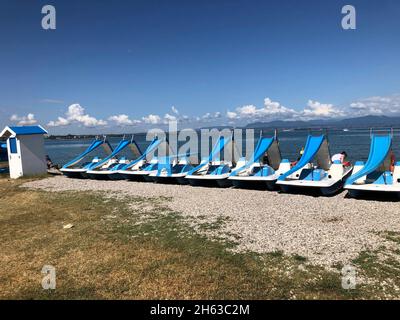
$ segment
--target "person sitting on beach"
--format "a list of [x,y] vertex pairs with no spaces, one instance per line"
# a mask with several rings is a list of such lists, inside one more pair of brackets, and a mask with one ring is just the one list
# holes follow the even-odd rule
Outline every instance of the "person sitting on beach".
[[346,161],[347,155],[348,154],[344,151],[343,151],[340,153],[334,154],[331,158],[331,160],[332,162],[339,161],[345,166],[350,166],[350,162],[348,161]]
[[46,161],[47,169],[59,169],[59,166],[54,164],[50,158],[49,155],[46,155],[45,159]]

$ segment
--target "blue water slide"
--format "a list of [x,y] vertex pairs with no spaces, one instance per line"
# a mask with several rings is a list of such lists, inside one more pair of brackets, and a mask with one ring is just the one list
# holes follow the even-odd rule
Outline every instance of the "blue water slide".
[[[196,153],[184,153],[186,154],[171,155],[167,157],[164,157],[165,161],[159,161],[158,166],[158,168],[156,176],[166,175],[165,174],[166,171],[167,173],[166,177],[170,177],[173,174],[179,173],[183,173],[189,171],[192,167],[193,166],[188,163],[190,163],[189,158],[192,155],[199,155]],[[180,166],[179,171],[174,171],[174,165],[172,159],[176,159],[177,161],[176,165],[178,165],[180,160],[186,160],[186,164],[184,166]]]
[[260,138],[258,142],[254,152],[249,161],[243,166],[232,172],[230,176],[235,176],[241,171],[245,169],[250,167],[253,164],[261,159],[271,146],[275,139],[276,138]]
[[215,161],[217,160],[220,154],[224,149],[228,142],[230,142],[231,138],[232,137],[224,137],[222,135],[214,146],[208,158],[202,160],[200,164],[188,172],[188,175],[191,175],[197,171],[201,169],[210,162]]
[[165,156],[167,157],[163,157],[159,160],[157,168],[157,176],[160,176],[161,172],[165,171],[167,172],[167,176],[171,176],[172,172],[172,168],[171,159],[174,157]]
[[89,170],[93,170],[102,166],[108,162],[108,161],[116,156],[132,142],[129,140],[124,139],[120,141],[118,145],[111,154],[106,157],[102,160],[96,163],[92,163],[88,168]]
[[392,143],[392,139],[391,135],[372,135],[371,145],[369,154],[368,159],[365,165],[362,169],[351,176],[346,180],[345,185],[351,185],[360,178],[369,174],[373,172],[384,162],[388,155],[390,151]]
[[96,139],[91,144],[84,152],[66,164],[61,168],[65,169],[74,165],[78,163],[85,157],[99,147],[104,143],[108,143],[104,141]]
[[[133,146],[136,148],[131,150],[134,156],[138,153],[138,155],[136,156],[135,160],[143,155],[139,147],[136,142],[137,141],[131,140],[130,144],[128,145]],[[112,171],[116,171],[121,170],[128,164],[124,163],[118,163],[120,164],[114,166],[110,169],[108,170]],[[120,162],[123,160],[125,161],[127,159],[124,157],[123,156],[120,160]]]
[[157,147],[161,144],[162,140],[161,140],[156,137],[155,137],[144,152],[141,156],[134,160],[124,166],[121,170],[127,170],[135,165],[140,161],[146,158],[147,156],[147,155],[156,150]]
[[318,152],[322,144],[325,139],[325,135],[315,136],[313,136],[309,135],[307,139],[306,145],[304,149],[304,152],[297,164],[288,171],[282,175],[278,178],[278,181],[284,181],[288,176],[301,169],[309,163],[311,162]]
[[211,162],[217,160],[220,156],[221,152],[223,151],[225,147],[231,140],[231,136],[227,137],[222,137],[224,136],[220,137],[213,149],[209,156],[208,160]]

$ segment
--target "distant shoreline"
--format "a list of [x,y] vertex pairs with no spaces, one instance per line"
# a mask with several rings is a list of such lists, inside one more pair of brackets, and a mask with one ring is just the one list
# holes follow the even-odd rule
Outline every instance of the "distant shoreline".
[[[296,128],[288,127],[276,128],[280,132],[288,132],[299,131],[299,132],[311,130],[327,130],[333,132],[341,131],[345,132],[370,130],[372,128],[378,130],[387,130],[392,129],[395,131],[400,131],[400,125],[396,127],[383,127],[379,126],[363,127],[350,127],[352,126],[341,128],[343,127],[311,127],[300,127]],[[109,138],[113,137],[118,138],[125,136],[145,136],[147,132],[139,132],[137,133],[114,133],[110,134],[106,133],[102,134],[81,134],[53,135],[49,135],[45,136],[45,139],[54,140],[73,140],[92,139],[101,136],[106,136]],[[244,130],[249,129],[260,130],[267,129],[271,130],[275,129],[275,128],[264,126],[266,127],[236,127],[234,128],[226,126],[228,127],[220,127],[221,130],[225,128],[230,129],[242,129]],[[206,128],[200,128],[193,130],[198,131],[202,129],[208,129]]]

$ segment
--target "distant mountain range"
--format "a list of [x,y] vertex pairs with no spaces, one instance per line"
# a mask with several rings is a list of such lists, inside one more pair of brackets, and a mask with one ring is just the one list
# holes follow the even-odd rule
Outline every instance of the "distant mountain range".
[[246,125],[246,128],[275,128],[290,129],[313,128],[317,127],[320,128],[336,128],[340,129],[349,128],[360,128],[383,127],[400,127],[400,117],[374,116],[365,116],[361,117],[338,120],[321,120],[299,121],[284,121],[284,120],[265,122],[256,122]]
[[[283,129],[301,129],[316,128],[321,129],[325,128],[336,129],[355,129],[378,128],[400,128],[400,117],[374,116],[365,116],[363,117],[352,118],[337,120],[321,120],[299,121],[284,121],[284,120],[265,122],[256,122],[248,124],[244,128],[260,128]],[[97,135],[75,135],[69,134],[67,135],[52,135],[47,138],[52,139],[73,139],[92,138]],[[210,126],[208,127],[203,127],[195,130],[206,129],[210,129],[214,128],[220,130],[227,128],[232,129],[236,127],[228,126]],[[124,136],[121,134],[107,134],[108,137],[119,137]],[[135,133],[135,136],[144,135],[147,133]],[[235,128],[243,128],[242,126],[238,127]]]

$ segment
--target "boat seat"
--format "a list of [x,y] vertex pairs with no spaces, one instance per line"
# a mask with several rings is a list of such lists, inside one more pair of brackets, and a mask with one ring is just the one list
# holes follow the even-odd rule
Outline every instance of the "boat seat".
[[153,164],[148,163],[144,163],[139,169],[140,170],[146,170]]
[[255,167],[252,173],[253,173],[253,176],[260,176],[264,177],[269,176],[273,174],[274,174],[274,170],[269,166],[263,166],[259,167]]
[[121,169],[126,165],[122,163],[118,163],[120,164],[117,164],[113,166],[112,166],[108,169],[111,171],[116,171]]
[[129,162],[130,161],[125,158],[127,157],[121,157],[119,161],[120,164],[128,164]]
[[158,166],[158,164],[156,163],[151,163],[143,169],[141,170],[146,171],[150,171],[155,170]]
[[220,166],[219,166],[209,174],[212,175],[220,175],[226,173],[228,173],[230,171],[230,167],[226,165],[222,165]]
[[302,171],[308,171],[308,173],[302,180],[303,172],[302,173],[300,177],[301,180],[316,181],[321,181],[326,175],[326,171],[322,169],[307,169]]
[[184,164],[178,172],[174,172],[177,173],[183,173],[187,172],[193,168],[193,166],[189,164]]
[[187,165],[185,164],[177,164],[173,166],[172,167],[171,173],[174,174],[185,172],[183,171]]
[[378,179],[375,180],[374,184],[384,184],[389,185],[393,184],[393,177],[391,172],[390,171],[386,171],[382,173],[381,173]]

